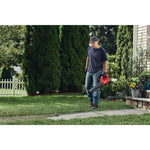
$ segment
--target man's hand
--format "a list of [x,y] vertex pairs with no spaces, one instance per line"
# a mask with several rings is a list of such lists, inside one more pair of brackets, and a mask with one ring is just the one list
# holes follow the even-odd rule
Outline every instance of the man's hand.
[[105,72],[102,74],[104,80],[107,76],[107,73]]

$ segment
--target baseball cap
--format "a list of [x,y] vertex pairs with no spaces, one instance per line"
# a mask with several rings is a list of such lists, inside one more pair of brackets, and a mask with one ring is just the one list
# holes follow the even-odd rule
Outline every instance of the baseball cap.
[[89,43],[93,43],[97,41],[99,41],[99,39],[95,36],[91,36],[90,39]]

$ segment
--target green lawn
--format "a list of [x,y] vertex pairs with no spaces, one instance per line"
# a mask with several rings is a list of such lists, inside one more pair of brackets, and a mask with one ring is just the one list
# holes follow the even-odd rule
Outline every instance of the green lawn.
[[81,119],[63,120],[59,120],[41,119],[37,119],[39,120],[34,119],[29,121],[10,121],[7,123],[3,123],[6,125],[150,125],[150,114],[145,114],[141,115],[135,115],[117,116],[109,116],[97,117],[93,117]]
[[[41,124],[65,125],[69,124],[69,125],[73,124],[76,125],[85,124],[89,125],[96,124],[139,124],[144,123],[150,124],[149,120],[147,121],[150,116],[148,115],[142,115],[138,116],[134,115],[122,116],[114,116],[94,117],[82,119],[74,119],[66,121],[62,120],[57,121],[46,119],[47,116],[55,116],[61,114],[73,113],[77,112],[96,111],[89,107],[89,103],[88,99],[86,95],[78,94],[58,94],[56,95],[32,96],[28,97],[27,96],[23,97],[0,97],[0,124],[24,124],[22,125],[31,124],[35,125],[37,124]],[[117,102],[113,101],[101,100],[99,104],[99,108],[97,110],[101,111],[102,110],[128,109],[133,107],[126,105],[126,103],[122,101]],[[26,118],[27,119],[19,120],[15,120],[14,118],[21,116]],[[3,119],[7,120],[9,117],[9,121],[1,122],[2,118]],[[39,118],[35,118],[35,114],[37,117],[41,117]]]
[[[86,95],[78,94],[67,94],[61,95],[63,94],[60,94],[56,95],[47,95],[43,96],[17,97],[0,97],[0,116],[13,116],[18,115],[16,116],[31,115],[48,115],[53,116],[53,115],[70,113],[79,112],[90,111],[94,111],[89,106],[89,102]],[[132,108],[132,107],[125,104],[126,103],[122,101],[118,102],[102,100],[101,101],[97,110],[110,110],[119,109]]]

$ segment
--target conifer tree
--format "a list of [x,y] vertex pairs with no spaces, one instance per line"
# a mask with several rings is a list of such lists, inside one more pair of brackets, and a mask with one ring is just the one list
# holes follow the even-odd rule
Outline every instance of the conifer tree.
[[121,70],[122,70],[121,74],[126,77],[126,79],[131,76],[131,64],[132,66],[131,61],[132,55],[133,45],[133,41],[132,43],[133,39],[133,26],[126,26],[125,24],[124,29],[126,32],[124,39],[124,41],[125,45],[124,45],[122,53],[121,66]]
[[89,39],[89,27],[87,26],[63,26],[62,29],[61,48],[61,62],[62,66],[61,81],[61,85],[60,90],[64,92],[67,91],[74,92],[78,92],[82,90],[82,86],[84,85],[85,75],[84,70],[85,66],[85,62],[87,50]]
[[122,51],[123,50],[124,42],[124,34],[125,36],[124,26],[123,25],[119,25],[118,29],[117,38],[117,47],[116,56],[116,60],[115,61],[119,68],[120,68],[118,74],[121,75],[121,70],[122,72],[121,65]]
[[60,60],[59,53],[60,47],[59,43],[58,26],[27,26],[27,30],[25,38],[25,50],[23,62],[24,74],[24,78],[26,85],[27,90],[30,96],[38,92],[41,94],[47,94],[59,89],[60,83],[60,72],[61,74]]
[[129,75],[130,75],[131,71],[131,64],[129,64],[129,62],[131,59],[132,55],[133,35],[133,26],[121,25],[119,25],[117,36],[117,46],[116,59],[115,61],[117,65],[118,65],[120,69],[119,70],[118,75],[124,75],[127,79]]
[[37,84],[37,77],[36,79],[37,71],[36,69],[37,67],[36,50],[35,45],[35,27],[28,25],[30,26],[26,26],[25,36],[24,49],[25,51],[24,52],[22,64],[23,72],[23,76],[25,85],[28,95],[32,95],[36,93],[37,89],[36,82]]

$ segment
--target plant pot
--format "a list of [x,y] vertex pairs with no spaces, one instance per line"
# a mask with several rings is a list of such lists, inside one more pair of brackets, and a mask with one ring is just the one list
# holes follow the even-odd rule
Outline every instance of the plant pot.
[[139,89],[133,90],[135,89],[131,89],[132,98],[133,97],[141,97],[141,93]]
[[150,90],[146,90],[146,98],[150,98]]
[[150,90],[150,81],[147,81],[144,88],[146,89],[144,90]]

